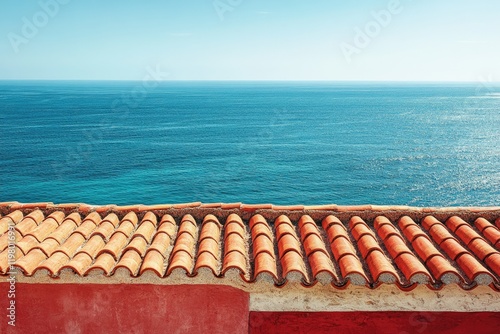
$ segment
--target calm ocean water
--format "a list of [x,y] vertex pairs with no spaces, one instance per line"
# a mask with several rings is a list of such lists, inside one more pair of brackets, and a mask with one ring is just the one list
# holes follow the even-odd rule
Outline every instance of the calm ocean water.
[[292,204],[395,204],[425,206],[472,205],[500,205],[500,91],[476,84],[393,84],[345,83],[167,82],[143,90],[140,82],[0,82],[0,201],[35,202],[39,201],[132,204],[176,203],[193,201]]

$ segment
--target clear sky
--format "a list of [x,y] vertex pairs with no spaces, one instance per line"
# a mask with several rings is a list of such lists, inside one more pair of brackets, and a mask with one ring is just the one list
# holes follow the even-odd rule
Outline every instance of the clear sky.
[[399,0],[371,0],[367,1],[337,0],[162,0],[137,1],[129,0],[44,0],[36,1],[2,0],[0,7],[0,79],[86,79],[141,80],[149,68],[160,68],[172,80],[345,80],[476,81],[481,77],[500,82],[500,0]]

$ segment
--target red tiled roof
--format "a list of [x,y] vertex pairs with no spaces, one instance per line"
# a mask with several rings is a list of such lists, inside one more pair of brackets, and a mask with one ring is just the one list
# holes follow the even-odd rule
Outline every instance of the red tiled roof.
[[209,204],[195,203],[147,206],[91,206],[83,204],[21,203],[0,203],[0,273],[4,275],[9,271],[9,228],[17,237],[15,267],[20,268],[25,276],[42,275],[58,278],[64,270],[78,276],[94,275],[111,276],[122,271],[135,278],[150,273],[159,280],[168,278],[176,272],[187,280],[204,271],[222,280],[232,274],[237,274],[248,284],[258,281],[272,281],[278,288],[290,281],[309,286],[320,283],[344,289],[349,283],[374,288],[383,283],[395,284],[403,290],[411,289],[422,283],[433,289],[440,289],[443,285],[455,283],[468,290],[478,285],[487,285],[500,292],[500,208],[415,208],[399,206],[287,206],[231,204]]

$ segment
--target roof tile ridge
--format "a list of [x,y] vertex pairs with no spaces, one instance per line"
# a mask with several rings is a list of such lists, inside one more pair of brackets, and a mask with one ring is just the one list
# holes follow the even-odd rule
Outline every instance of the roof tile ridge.
[[23,203],[15,202],[17,203],[11,205],[9,208],[10,210],[14,210],[21,209],[19,210],[28,209],[44,209],[50,206],[55,204],[51,202],[41,202],[27,203]]

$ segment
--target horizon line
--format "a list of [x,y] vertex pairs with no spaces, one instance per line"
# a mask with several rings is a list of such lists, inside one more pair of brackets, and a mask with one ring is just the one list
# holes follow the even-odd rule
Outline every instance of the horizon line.
[[[461,80],[326,80],[318,79],[296,80],[274,79],[173,79],[171,80],[158,80],[158,82],[289,82],[293,83],[308,82],[340,83],[458,83],[483,83],[483,81],[477,80],[473,81]],[[138,79],[0,79],[0,82],[80,82],[141,82],[144,80]],[[488,84],[500,84],[500,81],[487,81]]]

